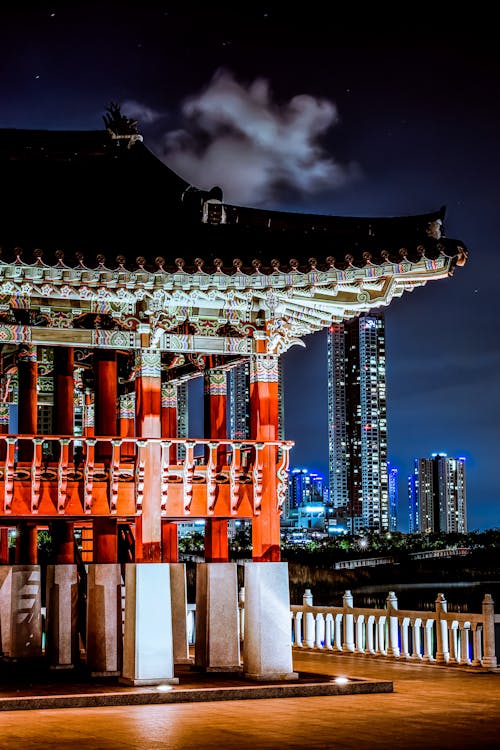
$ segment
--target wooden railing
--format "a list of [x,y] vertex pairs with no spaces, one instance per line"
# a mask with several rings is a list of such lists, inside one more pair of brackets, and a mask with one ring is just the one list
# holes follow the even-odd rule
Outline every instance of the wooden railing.
[[[289,441],[221,440],[186,438],[136,438],[109,436],[89,437],[36,435],[0,435],[0,515],[70,515],[115,514],[128,515],[141,513],[145,474],[151,446],[158,447],[160,467],[158,482],[162,515],[200,515],[204,517],[221,511],[228,516],[251,515],[259,512],[266,447],[276,446],[277,511],[285,499],[289,451],[294,442]],[[178,458],[177,462],[171,462],[171,447],[177,447]],[[19,461],[21,440],[23,461]],[[134,449],[123,450],[130,443]],[[196,486],[203,486],[203,491],[196,491]]]

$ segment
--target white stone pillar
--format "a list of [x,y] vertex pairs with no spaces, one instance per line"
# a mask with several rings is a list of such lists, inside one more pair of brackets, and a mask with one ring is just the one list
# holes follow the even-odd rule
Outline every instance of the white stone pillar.
[[441,619],[441,614],[447,612],[447,601],[443,593],[438,593],[435,604],[436,614],[436,663],[447,663],[449,660],[448,633],[448,623],[446,619]]
[[495,651],[495,624],[494,603],[491,594],[485,594],[482,604],[483,624],[483,632],[484,654],[481,660],[481,665],[486,668],[491,668],[495,669],[497,666],[497,659]]
[[178,679],[174,677],[174,668],[172,634],[172,618],[170,576],[170,565],[166,563],[132,563],[125,566],[125,616],[123,666],[121,682],[131,685],[153,685],[178,683]]
[[305,589],[303,596],[303,606],[305,611],[304,630],[304,640],[308,648],[314,648],[315,642],[315,618],[313,613],[306,610],[306,607],[313,607],[313,596],[310,589]]
[[[398,601],[394,591],[389,591],[386,603],[389,614],[389,626],[387,653],[388,656],[400,657],[400,652],[399,641],[398,637],[399,633],[397,612],[398,606]],[[392,614],[396,611],[396,615]]]
[[245,621],[244,666],[245,676],[256,680],[277,679],[285,680],[298,678],[298,673],[293,671],[292,656],[290,606],[288,569],[288,564],[279,562],[248,562],[245,566]]
[[344,620],[344,647],[346,651],[354,651],[355,647],[354,638],[354,615],[347,610],[354,608],[353,607],[353,597],[350,590],[346,590],[343,596]]
[[238,619],[237,567],[235,563],[218,563],[198,563],[197,568],[196,591],[196,623],[195,666],[208,671],[241,671]]
[[47,565],[46,586],[46,654],[50,668],[73,668],[78,658],[78,640],[77,623],[78,587],[77,566],[73,564]]
[[42,657],[41,581],[40,566],[35,565],[0,566],[0,617],[1,649],[4,657],[13,659],[38,658]]
[[119,676],[121,672],[122,648],[122,608],[121,585],[121,569],[118,563],[94,563],[88,565],[87,582],[87,609],[86,648],[87,668],[92,676]]
[[187,627],[187,594],[186,567],[185,563],[169,563],[170,573],[170,585],[172,620],[173,660],[175,664],[181,664],[192,663],[189,654],[189,649]]

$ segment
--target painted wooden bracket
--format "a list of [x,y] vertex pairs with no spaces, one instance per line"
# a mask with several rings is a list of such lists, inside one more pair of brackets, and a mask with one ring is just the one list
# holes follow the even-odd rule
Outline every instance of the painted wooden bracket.
[[136,480],[135,484],[136,494],[135,496],[136,512],[142,512],[142,508],[144,492],[145,474],[146,452],[147,444],[147,440],[138,440],[137,445],[138,451],[136,467]]
[[14,469],[15,463],[15,454],[17,439],[15,438],[6,438],[6,456],[4,466],[4,512],[9,515],[12,511],[12,504],[14,489],[14,479],[15,473]]
[[183,470],[184,507],[185,514],[190,514],[193,494],[194,457],[194,443],[191,441],[186,441],[186,455]]
[[212,516],[214,513],[217,496],[216,474],[217,472],[217,451],[219,446],[219,442],[209,442],[209,460],[207,464],[206,475],[207,501],[207,513]]
[[109,478],[109,508],[111,514],[116,514],[117,510],[118,489],[119,481],[121,448],[122,440],[120,439],[115,439],[111,440],[112,450]]
[[95,445],[97,440],[90,438],[85,438],[86,448],[86,452],[84,468],[84,511],[87,515],[92,513],[93,499],[94,468],[95,452]]
[[263,485],[263,453],[264,443],[255,443],[255,456],[253,470],[253,497],[254,515],[260,515],[261,509]]
[[169,483],[169,464],[170,448],[173,442],[169,440],[161,442],[161,514],[166,516],[167,512],[168,497]]
[[31,512],[34,514],[38,513],[40,498],[41,475],[42,471],[42,460],[43,444],[44,440],[41,438],[33,438],[33,457],[31,471]]
[[231,513],[236,515],[238,510],[240,499],[240,486],[241,464],[241,449],[240,444],[233,443],[231,444],[232,450],[232,457],[229,471],[230,483],[230,503]]
[[70,439],[66,438],[59,438],[60,450],[60,455],[58,465],[58,470],[57,509],[60,514],[65,514],[67,495],[67,481],[69,450]]

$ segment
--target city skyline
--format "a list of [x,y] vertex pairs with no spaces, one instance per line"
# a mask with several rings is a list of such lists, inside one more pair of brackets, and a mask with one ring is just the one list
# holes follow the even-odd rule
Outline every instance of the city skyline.
[[[412,214],[446,205],[445,234],[461,239],[470,250],[468,263],[450,279],[394,300],[386,311],[388,421],[388,458],[400,471],[400,506],[413,458],[439,452],[467,457],[469,529],[499,527],[498,483],[495,468],[499,448],[500,395],[495,383],[500,360],[497,331],[499,312],[495,302],[495,247],[500,230],[497,210],[500,164],[496,142],[500,117],[496,90],[500,56],[477,21],[444,16],[398,24],[392,19],[373,28],[369,15],[355,23],[355,35],[348,18],[338,17],[334,23],[312,6],[307,17],[256,4],[251,11],[191,13],[146,4],[140,9],[121,3],[119,14],[113,4],[41,8],[19,4],[15,10],[1,10],[0,38],[5,58],[0,88],[0,128],[101,129],[103,113],[110,100],[119,101],[138,120],[146,145],[182,176],[205,188],[220,183],[228,202],[334,215],[387,216]],[[286,438],[296,440],[290,462],[327,472],[326,387],[326,331],[305,337],[306,349],[295,347],[285,355]]]

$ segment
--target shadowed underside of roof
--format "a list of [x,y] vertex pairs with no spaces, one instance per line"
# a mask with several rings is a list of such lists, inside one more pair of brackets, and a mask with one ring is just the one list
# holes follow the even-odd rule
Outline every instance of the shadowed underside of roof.
[[216,199],[221,196],[216,189],[210,193],[196,189],[172,171],[145,146],[140,136],[116,137],[109,131],[54,131],[0,130],[0,242],[3,262],[13,262],[18,258],[29,264],[34,256],[42,257],[45,264],[52,265],[64,255],[64,263],[71,266],[81,263],[90,268],[104,262],[108,268],[123,266],[132,269],[143,266],[154,270],[159,256],[165,269],[175,269],[183,258],[185,270],[200,268],[200,258],[206,271],[222,266],[227,273],[238,267],[254,272],[259,266],[264,270],[289,267],[298,269],[358,266],[406,258],[417,261],[422,256],[433,259],[442,254],[459,257],[465,252],[464,243],[441,236],[444,209],[414,216],[392,217],[340,217],[264,210],[226,205]]

